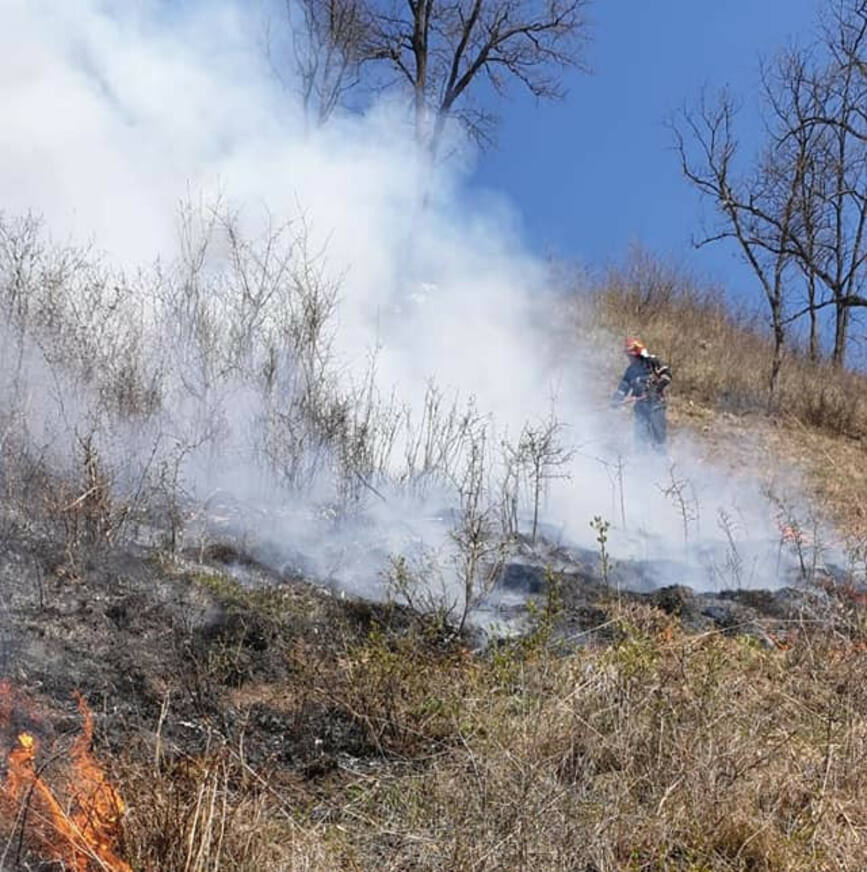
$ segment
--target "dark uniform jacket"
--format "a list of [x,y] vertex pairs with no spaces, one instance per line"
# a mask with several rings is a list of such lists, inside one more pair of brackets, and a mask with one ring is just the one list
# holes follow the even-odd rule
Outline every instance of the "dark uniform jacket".
[[666,402],[664,392],[672,377],[670,368],[655,356],[646,353],[642,356],[637,356],[631,361],[622,378],[619,385],[612,398],[612,403],[619,403],[631,396],[636,399],[636,411],[641,407],[648,408],[662,405]]

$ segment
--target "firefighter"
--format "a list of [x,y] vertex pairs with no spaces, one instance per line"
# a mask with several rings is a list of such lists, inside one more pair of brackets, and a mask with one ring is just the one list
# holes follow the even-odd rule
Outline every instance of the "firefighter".
[[655,356],[650,354],[642,341],[634,336],[625,340],[624,350],[629,359],[629,364],[611,401],[612,406],[621,406],[631,399],[633,403],[636,448],[650,447],[661,453],[665,449],[667,429],[665,391],[672,377],[670,368]]

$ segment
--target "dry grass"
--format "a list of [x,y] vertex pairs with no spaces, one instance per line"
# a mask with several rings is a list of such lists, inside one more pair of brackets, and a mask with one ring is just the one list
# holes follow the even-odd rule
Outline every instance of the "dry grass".
[[[691,277],[640,252],[635,252],[622,268],[612,269],[590,293],[577,298],[576,321],[580,332],[602,328],[621,336],[634,333],[642,336],[652,349],[670,363],[676,373],[676,396],[715,409],[739,414],[766,410],[772,348],[768,334],[761,328],[762,316],[754,313],[736,313],[718,288],[700,287]],[[790,349],[784,360],[779,389],[779,414],[836,435],[867,439],[867,376],[849,371],[836,371],[826,363],[813,363],[797,349]]]
[[674,395],[669,410],[669,417],[675,428],[700,434],[696,444],[698,449],[716,464],[735,471],[760,467],[772,489],[774,475],[778,474],[790,481],[793,475],[800,476],[804,491],[808,492],[819,516],[830,521],[837,531],[842,544],[849,550],[861,548],[867,539],[867,468],[864,444],[861,440],[833,435],[823,430],[807,426],[794,418],[770,418],[763,415],[736,415],[717,412]]
[[[415,624],[413,630],[301,633],[278,648],[289,679],[265,682],[249,664],[254,655],[228,643],[199,664],[197,692],[240,726],[224,735],[212,722],[206,749],[192,756],[164,737],[149,736],[109,763],[128,806],[121,849],[135,870],[242,872],[381,870],[475,872],[859,872],[867,867],[867,635],[856,603],[847,638],[800,628],[776,650],[759,649],[752,640],[713,634],[687,636],[674,621],[653,610],[612,606],[615,643],[565,653],[550,646],[545,632],[478,657]],[[745,436],[801,466],[831,515],[857,528],[864,515],[863,439],[867,436],[867,379],[854,373],[836,373],[794,354],[786,360],[781,386],[784,413],[775,420],[752,414],[764,411],[770,350],[766,338],[746,319],[738,320],[714,296],[655,263],[641,262],[610,276],[595,292],[576,301],[578,331],[639,332],[675,369],[672,421],[706,431],[708,448],[735,452]],[[86,461],[82,483],[60,504],[73,542],[107,536],[118,509],[100,497],[102,472]],[[269,709],[285,728],[278,739],[285,757],[264,752],[243,729],[256,705]],[[269,632],[284,632],[288,622],[278,599],[237,602],[244,618],[256,612]],[[8,845],[18,836],[12,818],[0,821]]]
[[317,695],[364,727],[372,750],[365,759],[345,757],[329,770],[303,776],[258,772],[226,745],[196,760],[126,765],[121,788],[136,799],[126,825],[127,852],[136,869],[308,870],[562,870],[644,872],[816,872],[867,868],[867,689],[860,678],[867,663],[863,638],[817,638],[801,632],[775,651],[761,650],[749,640],[713,634],[686,636],[670,619],[641,607],[617,612],[618,643],[562,655],[541,641],[502,648],[485,659],[433,647],[420,633],[396,639],[377,631],[333,657],[325,648],[307,651],[306,669]]
[[[802,477],[821,515],[835,524],[851,545],[867,541],[867,465],[864,461],[867,441],[867,374],[835,370],[828,363],[815,364],[796,348],[786,354],[780,379],[778,412],[767,416],[768,379],[773,346],[761,328],[761,318],[735,312],[718,289],[702,287],[684,273],[637,250],[622,268],[611,270],[597,286],[573,299],[573,322],[579,335],[598,343],[601,332],[610,347],[611,338],[636,332],[674,368],[669,414],[673,427],[701,434],[696,445],[718,463],[753,468],[760,457],[763,470],[789,468]],[[612,383],[619,377],[621,358],[615,352],[602,359],[609,362],[608,378]]]

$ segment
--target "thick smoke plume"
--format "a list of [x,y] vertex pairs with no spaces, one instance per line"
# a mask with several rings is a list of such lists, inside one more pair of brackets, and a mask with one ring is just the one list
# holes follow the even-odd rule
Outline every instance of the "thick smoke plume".
[[607,546],[616,559],[641,559],[661,568],[651,582],[681,581],[699,586],[774,585],[781,576],[780,509],[762,495],[758,486],[701,464],[686,441],[672,445],[671,460],[633,453],[627,417],[606,408],[612,385],[599,382],[599,354],[618,354],[619,339],[610,337],[595,347],[576,347],[543,264],[522,246],[516,216],[498,198],[473,199],[462,183],[469,152],[432,171],[419,165],[400,96],[388,94],[362,114],[336,116],[325,128],[309,131],[291,93],[278,86],[262,50],[262,9],[246,4],[11,0],[6,4],[0,87],[0,179],[5,325],[0,343],[3,451],[31,464],[19,475],[78,483],[59,502],[61,511],[90,506],[110,535],[169,536],[174,546],[223,529],[281,568],[305,572],[362,593],[381,595],[386,573],[401,584],[418,571],[452,591],[486,585],[520,535],[596,549],[600,517],[612,523]]

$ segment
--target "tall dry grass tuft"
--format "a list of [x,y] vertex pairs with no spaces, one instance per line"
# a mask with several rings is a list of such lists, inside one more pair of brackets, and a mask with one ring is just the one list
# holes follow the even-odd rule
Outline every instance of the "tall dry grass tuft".
[[[768,390],[773,349],[760,312],[737,311],[720,288],[702,285],[682,270],[662,262],[641,249],[633,251],[622,266],[611,268],[588,292],[577,297],[575,304],[579,331],[589,332],[589,325],[620,334],[637,333],[675,369],[678,395],[720,410],[738,413],[767,410]],[[812,362],[801,347],[793,330],[781,373],[777,407],[774,411],[831,433],[858,437],[867,435],[867,376],[853,371],[836,369],[826,362]]]
[[[583,872],[820,872],[867,869],[867,691],[861,678],[867,663],[867,647],[859,629],[849,638],[803,628],[770,651],[751,640],[715,633],[688,636],[672,618],[647,607],[610,605],[614,644],[562,652],[543,632],[474,657],[458,648],[448,651],[419,631],[397,639],[378,629],[338,650],[309,648],[293,663],[293,679],[321,700],[323,717],[353,718],[369,737],[362,758],[344,753],[332,766],[255,770],[227,743],[197,758],[130,763],[116,769],[132,809],[126,821],[127,852],[135,868],[276,872],[285,869],[344,869]],[[309,722],[314,735],[329,735],[326,722]]]
[[328,868],[326,853],[314,830],[302,827],[293,814],[301,810],[271,787],[266,778],[247,765],[240,754],[219,742],[214,748],[198,756],[178,755],[161,759],[156,766],[128,757],[116,767],[132,804],[125,823],[124,846],[133,868],[186,872],[267,872],[280,869],[321,870]]

